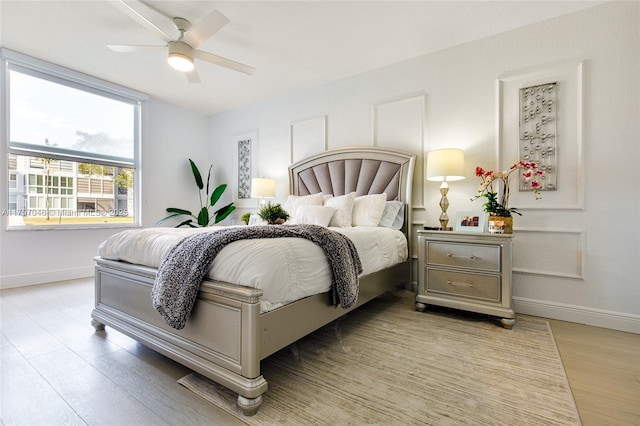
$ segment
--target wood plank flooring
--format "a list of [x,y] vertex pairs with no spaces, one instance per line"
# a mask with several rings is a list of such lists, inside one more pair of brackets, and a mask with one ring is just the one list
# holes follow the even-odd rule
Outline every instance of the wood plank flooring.
[[[231,425],[244,424],[177,384],[176,380],[187,374],[189,370],[110,328],[96,333],[90,325],[90,313],[93,306],[93,281],[88,279],[0,291],[0,421],[2,425],[127,425],[133,424],[174,425]],[[640,425],[640,335],[551,320],[551,324],[584,426],[617,425]]]

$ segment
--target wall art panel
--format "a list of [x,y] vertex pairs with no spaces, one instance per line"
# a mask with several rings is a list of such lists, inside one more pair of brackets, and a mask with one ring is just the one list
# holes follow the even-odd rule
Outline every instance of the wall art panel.
[[257,200],[251,197],[251,179],[256,177],[257,169],[256,171],[258,154],[257,147],[257,131],[247,133],[235,136],[234,141],[235,176],[233,188],[233,201],[237,207],[253,208],[257,207]]
[[501,75],[497,81],[497,102],[499,157],[501,171],[520,159],[537,160],[546,170],[540,181],[544,188],[542,199],[535,201],[525,185],[520,186],[520,191],[511,191],[510,205],[523,209],[548,209],[567,210],[584,208],[584,175],[583,130],[584,91],[583,86],[584,62],[572,60],[562,63],[542,66]]

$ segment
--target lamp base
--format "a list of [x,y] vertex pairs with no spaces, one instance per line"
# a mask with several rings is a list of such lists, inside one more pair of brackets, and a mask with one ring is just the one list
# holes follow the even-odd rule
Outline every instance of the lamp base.
[[448,192],[449,188],[447,182],[443,181],[440,187],[441,198],[439,204],[441,208],[442,212],[440,215],[439,220],[442,230],[451,230],[446,227],[449,221],[449,218],[446,211],[449,206],[448,200],[446,196]]

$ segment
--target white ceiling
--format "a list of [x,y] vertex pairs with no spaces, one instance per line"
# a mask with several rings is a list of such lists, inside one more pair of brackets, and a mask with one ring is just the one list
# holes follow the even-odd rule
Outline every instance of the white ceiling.
[[272,1],[148,1],[154,6],[170,15],[186,18],[195,24],[216,8],[232,21],[199,48],[253,66],[258,70],[251,76],[201,62],[197,64],[202,84],[189,83],[183,75],[167,66],[165,55],[154,53],[125,54],[112,52],[105,44],[161,45],[163,41],[106,1],[64,1],[0,0],[0,45],[4,47],[135,89],[172,104],[207,115],[248,104],[269,97],[352,75],[596,5],[603,1]]

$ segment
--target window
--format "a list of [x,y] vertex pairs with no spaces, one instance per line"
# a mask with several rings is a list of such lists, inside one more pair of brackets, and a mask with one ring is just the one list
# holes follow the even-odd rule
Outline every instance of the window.
[[17,189],[17,174],[15,173],[11,173],[10,171],[9,176],[9,188],[12,189]]
[[142,108],[146,99],[144,95],[100,80],[7,50],[1,49],[3,86],[7,91],[7,116],[3,117],[8,129],[7,154],[9,196],[7,209],[2,211],[10,217],[10,227],[49,227],[115,226],[139,224],[139,152]]

